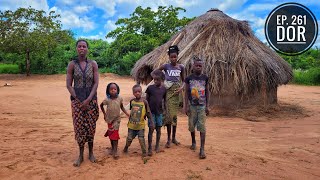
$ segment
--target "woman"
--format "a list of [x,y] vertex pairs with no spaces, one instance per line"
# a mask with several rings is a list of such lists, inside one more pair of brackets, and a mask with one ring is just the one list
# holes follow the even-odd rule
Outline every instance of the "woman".
[[179,50],[178,46],[174,45],[169,47],[168,52],[170,63],[163,64],[163,65],[159,67],[159,70],[164,70],[165,74],[165,80],[164,84],[167,90],[167,96],[166,103],[167,101],[166,109],[167,107],[166,113],[163,124],[167,126],[167,130],[168,138],[165,147],[169,149],[171,142],[170,135],[171,137],[171,125],[172,127],[172,143],[173,143],[177,145],[181,144],[177,141],[176,137],[177,121],[177,112],[179,108],[180,101],[179,97],[179,93],[183,90],[184,86],[184,74],[185,69],[183,65],[177,63],[178,56],[179,52]]
[[[87,59],[88,47],[87,41],[83,40],[78,40],[76,43],[76,50],[79,58],[70,62],[67,68],[67,77],[66,82],[67,88],[71,96],[71,102],[73,122],[75,134],[75,138],[79,146],[80,153],[79,154],[79,158],[75,161],[73,165],[79,167],[83,160],[84,145],[88,141],[89,153],[89,160],[94,163],[96,160],[93,154],[93,142],[95,133],[96,125],[96,121],[98,120],[99,112],[97,101],[97,89],[99,80],[98,67],[97,63],[95,61]],[[74,85],[72,88],[72,84]]]

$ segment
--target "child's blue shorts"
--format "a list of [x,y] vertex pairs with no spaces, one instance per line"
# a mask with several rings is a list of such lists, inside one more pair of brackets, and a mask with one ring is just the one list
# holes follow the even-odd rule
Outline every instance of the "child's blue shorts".
[[[155,127],[161,127],[163,123],[163,115],[161,114],[152,114],[152,117]],[[150,127],[150,123],[148,120],[148,127]]]

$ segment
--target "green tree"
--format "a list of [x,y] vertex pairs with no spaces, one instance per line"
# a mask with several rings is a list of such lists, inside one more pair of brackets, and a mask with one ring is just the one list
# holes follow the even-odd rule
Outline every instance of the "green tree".
[[108,47],[109,49],[109,44],[107,41],[99,40],[87,40],[89,44],[89,58],[96,61],[99,67],[100,68],[101,68],[105,67],[108,61],[107,52]]
[[284,59],[291,65],[293,69],[298,69],[305,70],[313,68],[320,68],[320,51],[317,47],[315,48],[309,49],[309,50],[299,55],[295,56],[288,56],[280,54],[279,55]]
[[[132,67],[137,60],[136,58],[144,55],[151,51],[156,47],[161,45],[168,41],[170,37],[180,30],[188,23],[195,18],[185,18],[187,17],[179,18],[178,16],[181,11],[185,12],[185,9],[178,7],[168,6],[170,7],[159,6],[157,11],[153,11],[150,7],[144,9],[140,6],[135,9],[135,10],[130,16],[129,18],[123,18],[119,19],[116,23],[119,27],[107,34],[106,38],[113,38],[116,40],[111,43],[107,53],[109,60],[107,65],[113,67],[110,69],[115,69],[116,71],[121,69],[121,64],[124,65],[121,61],[128,60],[128,58],[134,58],[134,60],[130,62],[131,66],[130,67],[126,65],[125,67],[130,69],[123,70],[128,73]],[[131,53],[135,53],[128,56],[125,56]]]
[[26,63],[25,64],[27,76],[31,75],[30,74],[30,53],[40,53],[47,52],[48,50],[56,47],[58,43],[61,43],[71,36],[69,31],[61,31],[61,24],[57,19],[60,15],[56,15],[54,11],[52,11],[47,15],[45,11],[40,10],[36,10],[30,7],[28,8],[20,8],[13,12],[9,10],[5,11],[0,11],[0,50],[12,53],[25,54]]

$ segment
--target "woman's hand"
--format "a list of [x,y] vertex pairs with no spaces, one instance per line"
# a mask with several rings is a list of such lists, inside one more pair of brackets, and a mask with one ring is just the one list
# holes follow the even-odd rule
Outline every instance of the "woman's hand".
[[87,110],[88,108],[88,106],[90,101],[91,100],[87,99],[83,101],[80,107],[82,110]]
[[183,90],[183,86],[179,87],[181,88],[175,89],[174,93],[177,94],[178,94]]
[[80,103],[82,102],[76,97],[73,98]]

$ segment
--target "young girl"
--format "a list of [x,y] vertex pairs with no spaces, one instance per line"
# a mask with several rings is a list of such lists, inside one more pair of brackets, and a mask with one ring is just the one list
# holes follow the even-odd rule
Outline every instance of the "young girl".
[[[168,137],[165,147],[169,148],[170,146],[171,141],[170,137],[171,133],[171,125],[172,127],[172,143],[173,143],[177,145],[181,144],[177,141],[176,137],[177,121],[177,112],[179,108],[179,95],[182,90],[183,90],[184,86],[184,74],[185,69],[183,65],[177,63],[178,58],[179,50],[178,46],[174,45],[169,47],[168,52],[170,63],[163,64],[163,65],[159,67],[159,70],[164,70],[165,74],[165,80],[164,84],[167,90],[166,102],[167,102],[166,110],[166,114],[164,119],[164,123],[167,127],[167,131]],[[154,73],[152,71],[151,75]]]
[[[120,114],[120,108],[129,118],[129,115],[125,109],[123,105],[123,100],[119,95],[120,90],[118,85],[115,83],[110,83],[107,85],[106,92],[107,97],[100,105],[100,107],[104,115],[104,119],[108,124],[108,129],[106,133],[105,132],[105,137],[109,136],[112,148],[110,152],[111,155],[116,159],[119,157],[117,149],[118,149],[118,140],[120,139],[119,134],[119,128],[121,119]],[[107,106],[105,112],[104,105]]]

